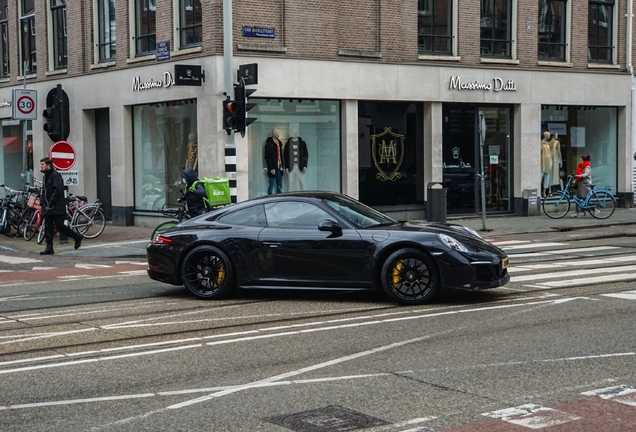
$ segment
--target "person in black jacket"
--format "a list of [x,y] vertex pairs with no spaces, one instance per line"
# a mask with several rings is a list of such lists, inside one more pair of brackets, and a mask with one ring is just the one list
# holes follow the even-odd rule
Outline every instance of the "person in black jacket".
[[54,232],[55,228],[62,233],[75,240],[75,249],[79,248],[82,242],[83,236],[69,228],[65,223],[67,207],[67,201],[64,192],[63,178],[55,169],[50,158],[46,157],[40,160],[40,164],[41,172],[44,173],[43,187],[43,191],[41,199],[42,212],[44,219],[45,236],[46,246],[45,250],[40,252],[41,255],[45,255],[54,254],[53,246]]
[[186,168],[181,174],[182,181],[185,186],[184,194],[187,200],[187,210],[191,217],[197,216],[205,210],[205,206],[203,198],[207,195],[204,187],[194,170],[190,168]]

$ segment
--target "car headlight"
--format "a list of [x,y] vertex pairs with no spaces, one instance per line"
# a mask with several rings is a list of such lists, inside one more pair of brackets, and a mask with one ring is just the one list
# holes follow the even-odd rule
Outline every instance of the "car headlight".
[[463,252],[468,252],[468,250],[464,245],[454,238],[450,236],[443,234],[437,234],[438,237],[448,248]]

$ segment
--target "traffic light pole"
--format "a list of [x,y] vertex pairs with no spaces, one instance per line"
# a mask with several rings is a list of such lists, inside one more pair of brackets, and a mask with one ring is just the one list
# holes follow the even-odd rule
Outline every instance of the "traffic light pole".
[[[232,13],[232,0],[223,0],[223,8],[224,62],[224,96],[229,96],[233,95],[234,84],[233,71],[233,30],[232,26],[233,22]],[[231,131],[226,135],[224,152],[225,172],[225,177],[229,179],[230,184],[231,202],[237,202],[236,189],[236,149],[234,137],[234,133]]]
[[[27,150],[26,152],[27,146],[27,124],[28,120],[22,120],[23,126],[23,141],[22,150],[23,154],[22,161],[22,174],[21,174],[23,182],[28,182],[27,175]],[[27,86],[26,81],[26,62],[24,62],[23,67],[23,87],[25,91]],[[16,101],[11,102],[16,104]]]

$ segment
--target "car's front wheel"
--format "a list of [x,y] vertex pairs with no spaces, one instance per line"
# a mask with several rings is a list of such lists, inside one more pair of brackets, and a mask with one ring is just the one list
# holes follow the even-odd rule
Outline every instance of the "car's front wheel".
[[230,261],[226,254],[219,249],[213,246],[200,246],[191,250],[186,256],[183,261],[182,270],[182,278],[185,287],[196,296],[202,299],[220,299],[225,297],[232,293],[234,289],[234,270]]
[[417,305],[431,302],[437,295],[440,289],[440,278],[438,270],[433,260],[426,254],[416,249],[406,248],[392,253],[385,261],[381,270],[381,281],[383,289],[390,298],[404,305]]

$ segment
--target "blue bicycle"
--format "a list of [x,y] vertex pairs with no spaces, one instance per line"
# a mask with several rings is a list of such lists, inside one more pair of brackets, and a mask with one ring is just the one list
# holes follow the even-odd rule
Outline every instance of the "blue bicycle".
[[572,183],[575,176],[568,176],[568,180],[564,190],[558,190],[547,195],[543,200],[542,204],[543,212],[549,217],[553,219],[559,219],[564,217],[568,213],[572,200],[576,205],[578,211],[588,211],[594,218],[601,219],[609,218],[614,212],[616,207],[616,198],[609,192],[608,187],[597,191],[594,184],[587,185],[591,188],[585,199],[578,197],[572,190]]

